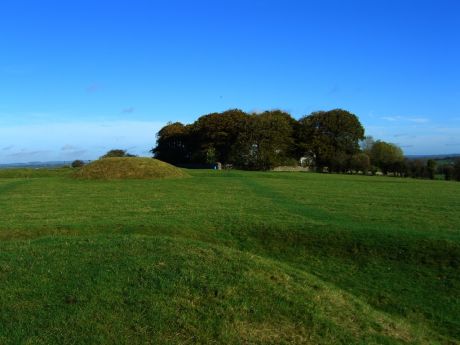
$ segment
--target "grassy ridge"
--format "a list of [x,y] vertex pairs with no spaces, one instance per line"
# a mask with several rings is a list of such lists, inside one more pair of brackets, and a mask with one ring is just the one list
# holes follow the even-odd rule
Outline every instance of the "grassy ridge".
[[164,178],[177,178],[189,176],[184,170],[183,170],[164,162],[155,159],[136,157],[111,157],[97,160],[84,166],[73,175],[78,178],[91,179],[141,179]]
[[[399,319],[395,319],[373,309],[358,299],[306,273],[267,259],[220,247],[197,242],[160,237],[126,236],[107,236],[60,240],[39,240],[24,246],[5,245],[1,254],[3,279],[8,283],[3,286],[2,305],[7,306],[2,311],[3,339],[5,343],[16,343],[28,338],[32,343],[119,343],[130,344],[147,342],[166,344],[199,343],[228,343],[279,344],[308,343],[321,344],[366,342],[424,341],[433,336]],[[20,288],[21,294],[19,301],[17,292]]]
[[[166,343],[338,343],[455,343],[460,337],[460,277],[459,270],[460,244],[460,185],[448,182],[298,173],[261,173],[192,171],[193,178],[176,180],[84,181],[61,177],[34,179],[0,179],[0,275],[7,288],[0,292],[0,304],[9,306],[1,315],[0,338],[15,343],[26,339],[56,343],[68,338],[76,342],[111,342],[111,338],[142,343],[146,337]],[[69,316],[81,327],[66,329],[65,321]],[[131,306],[122,303],[123,291],[130,294]],[[163,261],[167,268],[158,271],[153,267]]]

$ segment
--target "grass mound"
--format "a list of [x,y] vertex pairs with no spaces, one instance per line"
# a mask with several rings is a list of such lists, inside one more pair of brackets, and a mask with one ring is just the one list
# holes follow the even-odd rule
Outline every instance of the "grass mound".
[[117,158],[106,158],[95,161],[85,166],[74,175],[79,178],[92,179],[143,179],[166,178],[179,178],[189,176],[184,171],[167,163],[155,159],[134,157],[127,157]]
[[[359,299],[312,275],[265,258],[226,248],[197,241],[160,237],[129,235],[114,235],[73,238],[46,238],[29,242],[2,242],[0,248],[0,269],[2,280],[2,303],[0,343],[69,344],[109,343],[126,344],[145,344],[147,339],[156,344],[367,344],[429,343],[437,338],[401,319],[393,318],[373,308]],[[14,256],[20,247],[22,257]]]

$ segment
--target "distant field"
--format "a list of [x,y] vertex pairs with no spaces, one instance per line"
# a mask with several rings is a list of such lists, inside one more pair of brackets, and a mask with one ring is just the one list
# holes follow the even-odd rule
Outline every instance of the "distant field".
[[189,171],[192,179],[93,181],[71,179],[71,169],[45,170],[0,170],[0,344],[368,344],[460,344],[460,183],[454,182],[307,173],[270,173],[227,171]]

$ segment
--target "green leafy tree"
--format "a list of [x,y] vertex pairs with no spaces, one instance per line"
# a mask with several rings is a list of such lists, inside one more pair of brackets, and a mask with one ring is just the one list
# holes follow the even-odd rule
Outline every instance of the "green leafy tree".
[[373,137],[371,136],[365,136],[363,140],[360,141],[360,144],[361,150],[369,156],[371,155],[372,148],[375,143],[375,141]]
[[216,150],[212,146],[208,148],[206,154],[206,162],[209,164],[215,164],[217,162],[216,159]]
[[135,157],[135,155],[129,154],[126,150],[118,149],[112,149],[102,156],[100,157],[101,159],[105,158],[120,157]]
[[157,145],[151,151],[157,159],[173,164],[186,163],[190,162],[191,158],[191,151],[189,146],[190,136],[190,126],[185,126],[179,122],[169,123],[160,130],[157,135]]
[[460,181],[460,159],[457,159],[454,164],[454,169],[453,173],[454,177],[457,181]]
[[435,160],[431,159],[430,158],[427,162],[426,167],[427,173],[427,177],[434,180],[436,171],[437,163]]
[[85,164],[85,162],[81,160],[75,160],[71,163],[71,167],[74,168],[79,168],[84,166]]
[[454,179],[455,171],[454,166],[453,166],[450,164],[446,164],[440,167],[441,171],[441,172],[444,176],[445,181],[446,180],[450,180]]
[[350,167],[350,162],[351,158],[350,155],[342,151],[338,151],[334,154],[333,154],[328,164],[329,172],[343,173],[347,171]]
[[407,160],[406,164],[408,168],[408,175],[414,178],[419,178],[423,177],[424,171],[424,167],[425,165],[423,161],[419,159],[413,160],[415,159],[410,159],[412,160]]
[[239,135],[247,125],[249,115],[238,109],[234,109],[219,113],[214,113],[202,116],[190,126],[190,149],[192,153],[192,159],[196,162],[204,163],[208,160],[207,156],[210,149],[214,149],[215,160],[225,164],[230,163],[230,155],[232,148],[236,141]]
[[360,153],[355,154],[351,157],[350,164],[350,168],[358,172],[360,171],[364,174],[368,174],[367,173],[370,169],[370,159],[367,153],[362,152]]
[[346,156],[350,157],[354,154],[360,152],[359,144],[360,140],[364,139],[364,129],[356,115],[341,109],[336,109],[329,111],[320,111],[304,117],[299,120],[298,132],[297,137],[299,141],[299,148],[303,154],[314,158],[316,166],[319,170],[336,162],[338,157]]
[[233,162],[240,168],[256,170],[268,170],[276,166],[282,165],[292,160],[295,149],[293,136],[294,132],[295,120],[287,113],[278,110],[274,111],[267,111],[261,114],[252,114],[241,132],[236,142],[233,146],[232,155]]
[[386,174],[391,171],[392,172],[396,172],[396,165],[404,161],[404,157],[403,152],[400,147],[394,144],[381,141],[376,141],[372,147],[371,152],[371,160],[372,164],[380,168],[384,174]]

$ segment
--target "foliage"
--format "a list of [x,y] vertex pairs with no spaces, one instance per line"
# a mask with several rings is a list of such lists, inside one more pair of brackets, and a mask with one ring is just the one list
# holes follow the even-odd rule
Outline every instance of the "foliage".
[[436,171],[436,168],[437,164],[435,160],[431,159],[430,158],[427,162],[426,169],[427,173],[427,177],[431,179],[434,179]]
[[341,109],[335,109],[330,111],[323,111],[315,112],[308,116],[304,117],[299,120],[299,134],[300,146],[303,150],[305,154],[309,154],[314,157],[316,166],[321,170],[324,167],[330,166],[332,161],[333,170],[338,171],[343,170],[346,168],[343,164],[354,154],[359,152],[359,141],[364,139],[364,129],[356,115]]
[[232,157],[236,166],[251,170],[268,170],[276,166],[282,165],[292,157],[294,146],[293,138],[294,124],[295,120],[287,113],[280,111],[267,111],[261,114],[251,116],[247,121],[245,128],[241,131],[233,148]]
[[197,162],[206,162],[208,153],[210,149],[214,150],[215,156],[215,160],[224,164],[231,163],[229,159],[232,147],[240,133],[246,128],[249,115],[238,109],[234,109],[219,113],[214,113],[202,116],[190,126],[190,131],[191,141],[190,146],[193,152],[193,159]]
[[[378,171],[396,176],[434,179],[437,174],[443,174],[445,179],[460,179],[460,168],[455,168],[452,156],[449,161],[440,163],[436,160],[423,160],[405,159],[401,148],[394,144],[375,139],[371,136],[364,136],[364,129],[356,115],[341,109],[315,112],[296,121],[289,113],[278,110],[248,114],[236,108],[220,113],[213,113],[199,117],[194,123],[187,125],[178,122],[166,124],[157,135],[157,145],[151,151],[156,158],[175,165],[190,167],[203,167],[213,165],[218,162],[224,165],[249,170],[270,170],[277,166],[302,164],[317,168],[320,172],[325,171],[343,173],[361,172],[374,174]],[[109,154],[124,155],[124,150],[112,150]]]
[[366,175],[369,170],[371,165],[370,164],[370,159],[367,153],[361,152],[363,153],[358,153],[353,155],[351,158],[350,163],[350,167],[351,169],[356,171],[360,171]]
[[455,163],[453,169],[454,167],[454,176],[457,181],[460,181],[460,159],[457,159]]
[[455,170],[453,166],[449,164],[448,165],[444,165],[440,167],[440,172],[443,176],[444,175],[445,180],[453,180],[455,175]]
[[206,155],[206,162],[211,165],[216,163],[217,162],[216,157],[216,151],[214,147],[210,146],[207,150]]
[[425,165],[423,161],[418,159],[416,160],[406,160],[407,169],[408,169],[409,176],[416,178],[420,178],[424,177]]
[[173,164],[196,163],[210,163],[209,153],[212,153],[212,159],[219,162],[250,170],[267,170],[291,160],[299,161],[300,157],[306,155],[313,158],[323,166],[332,166],[332,170],[343,171],[352,155],[359,151],[359,140],[363,138],[364,130],[356,116],[344,110],[337,109],[326,112],[314,113],[297,121],[289,114],[280,110],[268,111],[256,114],[248,114],[238,109],[234,109],[219,113],[214,113],[202,116],[191,125],[185,126],[180,123],[170,123],[161,129],[157,136],[157,146],[151,150],[155,157]]
[[169,123],[160,130],[157,135],[157,146],[153,149],[151,151],[157,159],[174,164],[181,163],[189,163],[191,158],[191,153],[188,148],[188,144],[190,140],[188,128],[179,122],[175,123]]
[[124,157],[136,157],[136,156],[129,153],[128,154],[126,150],[118,149],[112,149],[102,156],[100,157],[101,159],[105,158]]
[[85,162],[81,160],[75,160],[71,163],[71,167],[74,168],[80,168],[84,166],[85,164]]
[[372,148],[375,143],[375,141],[373,137],[371,136],[365,136],[363,140],[361,140],[360,144],[361,150],[369,156],[371,155]]
[[381,169],[384,174],[390,171],[393,172],[399,172],[401,166],[400,163],[404,161],[404,156],[402,150],[397,145],[378,140],[373,145],[371,149],[371,159],[372,163]]

